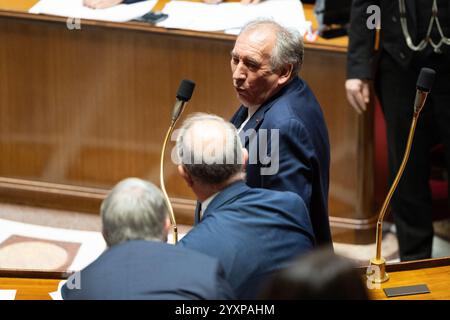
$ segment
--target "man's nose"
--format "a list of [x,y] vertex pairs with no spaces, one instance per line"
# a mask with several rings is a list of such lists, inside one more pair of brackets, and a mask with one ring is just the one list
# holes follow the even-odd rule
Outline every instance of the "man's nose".
[[239,62],[236,67],[233,73],[233,79],[236,80],[245,80],[246,78],[245,66],[244,66],[242,62]]

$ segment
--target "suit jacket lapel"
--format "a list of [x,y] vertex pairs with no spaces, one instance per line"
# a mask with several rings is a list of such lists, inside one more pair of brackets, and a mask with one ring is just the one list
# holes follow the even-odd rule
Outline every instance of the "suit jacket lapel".
[[239,128],[246,119],[248,115],[248,110],[246,107],[242,106],[241,106],[236,113],[235,113],[230,121],[236,128],[237,129]]
[[265,112],[269,109],[273,103],[274,102],[269,103],[261,106],[252,116],[241,131],[240,130],[239,136],[241,140],[242,145],[246,148],[248,149],[249,142],[256,134],[260,126],[263,121]]
[[[297,84],[300,80],[298,77],[295,77],[283,88],[276,94],[258,108],[258,109],[252,116],[246,124],[239,134],[243,146],[248,149],[249,140],[258,130],[264,119],[265,114],[273,105],[278,98],[288,92],[294,89]],[[240,108],[232,118],[230,122],[234,124],[236,128],[239,128],[248,116],[248,111],[246,107],[242,106]],[[251,129],[255,131],[252,133],[246,132]]]

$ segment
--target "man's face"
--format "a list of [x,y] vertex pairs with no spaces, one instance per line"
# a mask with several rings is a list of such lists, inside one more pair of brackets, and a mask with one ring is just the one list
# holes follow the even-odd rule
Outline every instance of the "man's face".
[[279,72],[272,71],[270,63],[271,54],[275,44],[275,34],[267,28],[261,28],[248,31],[240,35],[237,40],[231,54],[231,64],[233,84],[237,93],[238,98],[243,105],[247,107],[255,107],[261,105],[274,94],[278,91],[280,85],[279,82],[280,77]]

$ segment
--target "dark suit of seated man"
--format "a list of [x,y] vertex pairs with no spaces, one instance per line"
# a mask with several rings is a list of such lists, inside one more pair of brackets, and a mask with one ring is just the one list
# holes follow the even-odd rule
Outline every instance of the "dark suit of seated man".
[[247,150],[243,149],[239,138],[233,125],[216,116],[203,114],[198,114],[186,120],[182,127],[177,142],[177,147],[180,163],[178,170],[202,204],[202,220],[178,243],[182,247],[195,250],[219,259],[224,267],[227,278],[238,299],[249,299],[256,298],[260,286],[270,274],[288,265],[291,259],[312,249],[314,245],[314,237],[308,212],[304,202],[297,194],[290,192],[282,192],[256,188],[252,189],[245,184],[243,171],[247,156]]
[[79,273],[80,284],[77,289],[76,283],[65,284],[62,288],[62,299],[152,299],[156,300],[207,299],[226,299],[234,297],[228,284],[224,278],[223,270],[217,260],[199,253],[165,243],[170,224],[164,199],[160,190],[150,183],[136,178],[128,178],[116,185],[102,204],[101,209],[103,228],[103,235],[109,248],[92,263]]

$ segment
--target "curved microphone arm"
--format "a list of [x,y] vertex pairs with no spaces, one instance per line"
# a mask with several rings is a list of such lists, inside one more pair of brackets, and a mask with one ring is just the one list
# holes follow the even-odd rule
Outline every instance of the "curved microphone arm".
[[[376,229],[376,257],[370,260],[370,265],[378,268],[378,270],[373,273],[374,270],[368,269],[367,274],[368,277],[373,278],[374,283],[381,283],[389,280],[389,276],[386,272],[386,263],[381,254],[382,236],[382,224],[391,200],[394,193],[403,174],[405,168],[408,161],[416,127],[421,108],[414,110],[413,117],[408,137],[407,143],[402,162],[392,185],[386,197],[378,217]],[[424,98],[422,106],[425,102],[426,97]]]
[[398,172],[392,185],[387,195],[379,214],[379,217],[377,223],[377,237],[376,235],[377,244],[376,259],[381,259],[382,223],[389,205],[391,199],[403,174],[405,168],[407,163],[412,145],[413,140],[419,114],[415,113],[412,121],[405,151],[403,159]]
[[168,140],[172,133],[176,123],[176,119],[174,122],[173,119],[166,134],[163,144],[160,161],[160,183],[163,194],[164,195],[169,212],[169,216],[173,230],[174,245],[178,242],[178,233],[174,211],[165,187],[164,176],[164,159],[166,147]]
[[165,187],[164,178],[164,160],[165,152],[168,140],[172,133],[176,124],[182,113],[186,104],[191,98],[193,91],[195,87],[195,82],[186,79],[182,80],[178,89],[176,97],[177,97],[176,102],[173,109],[171,119],[171,123],[165,137],[161,153],[160,164],[160,183],[163,194],[169,211],[169,215],[171,223],[173,230],[173,236],[174,244],[178,243],[178,232],[174,212],[169,198]]
[[385,259],[381,256],[382,234],[382,224],[388,208],[391,199],[403,174],[405,168],[409,157],[419,113],[414,113],[413,119],[411,125],[406,148],[403,159],[394,181],[386,197],[378,217],[376,229],[376,254],[375,258],[371,259],[370,265],[378,267],[378,271],[373,273],[374,270],[368,270],[367,276],[374,279],[372,280],[376,283],[381,283],[386,281],[389,279],[389,275],[386,272],[386,264]]
[[[433,84],[435,76],[435,70],[427,68],[422,68],[419,75],[416,86],[417,90],[412,121],[408,137],[407,143],[402,162],[383,204],[378,217],[376,231],[376,254],[375,258],[371,259],[369,268],[367,270],[367,277],[376,283],[381,283],[386,281],[390,278],[386,272],[386,263],[381,254],[382,236],[382,224],[392,197],[398,185],[408,161],[411,149],[418,118]],[[378,268],[374,270],[372,267]]]

